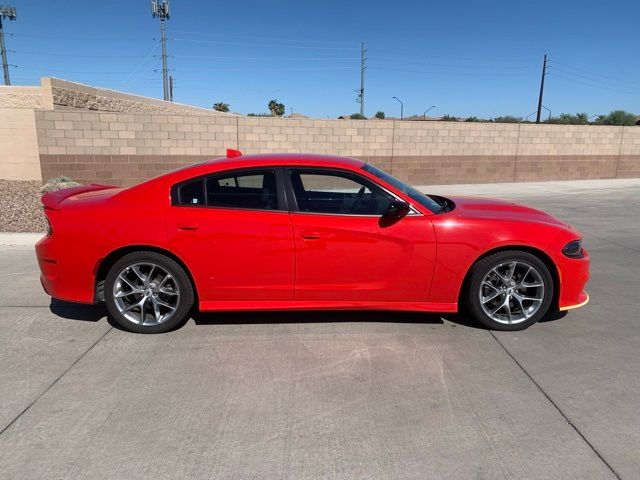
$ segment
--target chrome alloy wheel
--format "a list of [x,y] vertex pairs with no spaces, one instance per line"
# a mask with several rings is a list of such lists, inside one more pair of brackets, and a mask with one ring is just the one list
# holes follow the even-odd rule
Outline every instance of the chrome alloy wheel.
[[165,322],[171,318],[177,310],[180,299],[180,293],[177,281],[162,267],[157,264],[144,262],[130,265],[119,273],[114,284],[112,295],[118,311],[126,318],[135,324],[147,326],[157,325]]
[[490,270],[484,278],[480,285],[479,294],[480,303],[484,312],[494,321],[504,324],[515,324],[523,322],[534,316],[543,303],[545,292],[545,285],[542,276],[533,266],[521,261],[515,261],[500,264]]

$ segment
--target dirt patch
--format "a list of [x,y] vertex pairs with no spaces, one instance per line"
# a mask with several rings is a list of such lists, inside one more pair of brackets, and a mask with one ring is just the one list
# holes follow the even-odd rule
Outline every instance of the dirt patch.
[[46,221],[44,217],[42,205],[40,201],[41,195],[40,189],[42,186],[42,181],[26,181],[0,180],[0,232],[45,232],[47,228]]

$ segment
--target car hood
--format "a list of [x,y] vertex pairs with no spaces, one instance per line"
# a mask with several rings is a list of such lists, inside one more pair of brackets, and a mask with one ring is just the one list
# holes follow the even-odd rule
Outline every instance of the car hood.
[[545,212],[526,206],[502,200],[488,198],[470,197],[447,197],[455,203],[455,208],[449,213],[451,214],[467,218],[490,219],[496,220],[517,221],[543,223],[571,229],[570,225]]

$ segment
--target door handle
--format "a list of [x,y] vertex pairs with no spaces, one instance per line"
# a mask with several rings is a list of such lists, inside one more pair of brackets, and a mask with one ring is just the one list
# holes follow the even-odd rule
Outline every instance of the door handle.
[[178,230],[187,231],[193,231],[198,229],[198,225],[196,224],[185,224],[183,225],[179,225],[177,226]]
[[300,234],[302,238],[307,239],[318,239],[320,238],[320,234],[318,232],[314,231],[305,231]]

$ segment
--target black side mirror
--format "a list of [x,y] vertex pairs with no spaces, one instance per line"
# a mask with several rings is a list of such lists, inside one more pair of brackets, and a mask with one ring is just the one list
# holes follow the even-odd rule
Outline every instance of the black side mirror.
[[390,220],[397,220],[402,218],[408,214],[410,210],[410,206],[408,203],[401,201],[392,201],[388,206],[386,210],[382,213],[382,218]]

